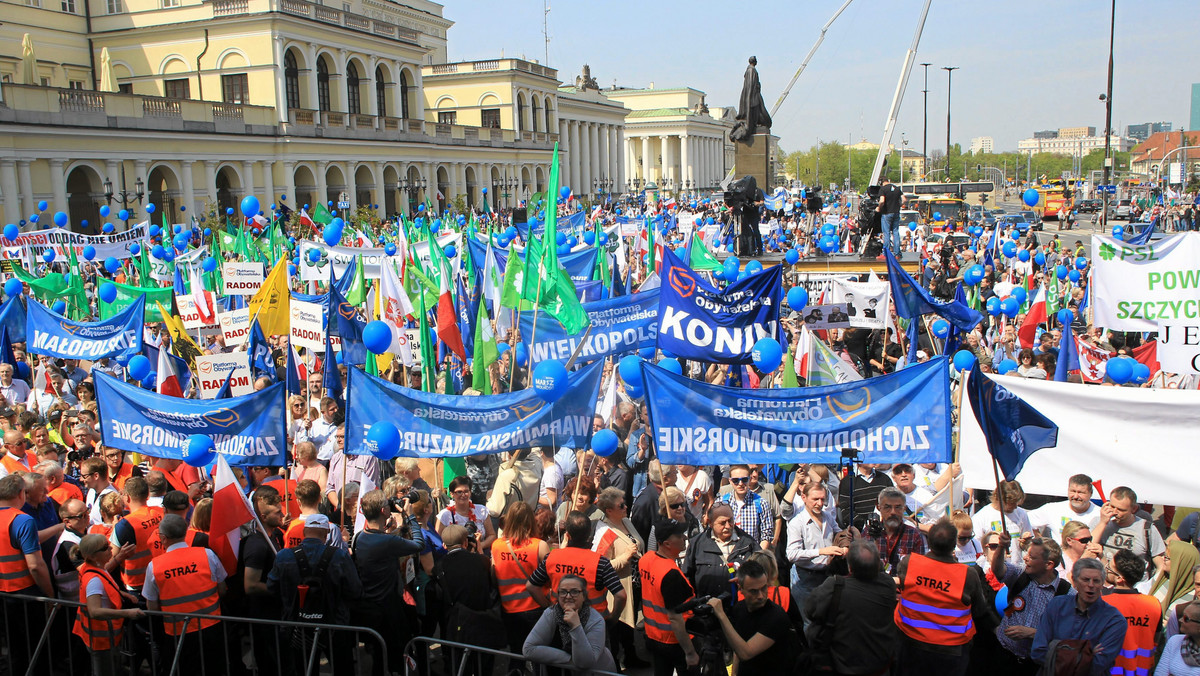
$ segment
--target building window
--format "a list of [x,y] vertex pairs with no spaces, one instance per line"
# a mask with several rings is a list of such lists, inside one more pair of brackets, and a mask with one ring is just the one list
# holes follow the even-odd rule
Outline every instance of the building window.
[[438,122],[441,124],[447,124],[452,125],[457,123],[456,115],[456,111],[439,111],[438,116]]
[[50,87],[51,85],[51,79],[46,77],[42,77],[41,79],[40,77],[41,85],[41,86],[46,87]]
[[386,92],[386,84],[382,68],[377,67],[375,74],[375,92],[377,107],[377,115],[380,117],[387,117],[388,111]]
[[117,14],[125,12],[124,0],[106,0],[106,8],[108,14]]
[[300,109],[300,91],[298,79],[298,69],[296,60],[294,54],[289,50],[285,55],[284,71],[285,81],[286,102],[288,109]]
[[162,0],[162,8],[173,8],[181,6],[180,0]]
[[501,126],[501,117],[499,109],[483,109],[481,112],[481,127],[499,129]]
[[237,104],[244,104],[248,103],[248,78],[247,74],[221,75],[223,98],[224,103]]
[[347,84],[348,112],[351,114],[357,114],[361,113],[360,93],[360,79],[357,67],[353,62],[347,63]]
[[164,96],[173,99],[190,99],[190,81],[187,77],[180,79],[164,80]]
[[405,119],[410,119],[409,108],[409,90],[408,79],[405,71],[400,71],[401,116]]
[[75,0],[62,0],[61,5],[61,10],[65,13],[69,13],[73,14],[76,13],[76,4]]
[[133,94],[132,83],[118,83],[118,92],[122,94]]
[[69,83],[69,88],[75,90],[84,90],[84,82],[77,80],[70,80]]
[[323,59],[319,59],[317,63],[318,104],[319,111],[330,111],[330,80],[327,63]]
[[41,8],[41,0],[26,0],[25,4],[30,7]]

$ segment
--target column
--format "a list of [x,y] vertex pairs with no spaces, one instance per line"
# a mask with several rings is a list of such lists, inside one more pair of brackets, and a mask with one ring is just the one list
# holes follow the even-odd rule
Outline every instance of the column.
[[449,184],[448,189],[445,195],[448,203],[458,195],[459,190],[458,163],[451,163],[449,167],[448,176]]
[[437,189],[437,179],[431,162],[422,162],[422,178],[426,179],[427,186],[425,191],[420,196],[420,203],[429,202],[433,202],[432,197],[436,195]]
[[17,160],[17,167],[19,183],[19,193],[22,198],[22,218],[26,218],[30,215],[36,212],[36,203],[33,182],[31,176],[31,160],[23,159]]
[[314,204],[326,204],[328,200],[327,167],[328,169],[328,161],[318,161],[316,174],[316,194],[314,198]]
[[304,205],[297,193],[294,175],[296,162],[292,161],[283,161],[284,178],[284,187],[287,200],[283,202],[298,213]]
[[695,138],[685,134],[680,137],[681,150],[680,167],[680,182],[683,183],[692,177],[691,158],[690,147]]
[[17,223],[22,218],[16,172],[16,161],[12,159],[2,159],[0,163],[0,193],[3,193],[4,203],[4,222]]
[[660,135],[661,153],[661,163],[659,185],[661,186],[667,179],[671,178],[671,174],[673,161],[670,156],[670,137],[667,135]]
[[[560,182],[564,181],[563,177],[565,174],[565,180],[569,186],[572,178],[569,174],[569,170],[570,158],[573,153],[573,148],[568,147],[567,121],[559,119],[558,122],[559,144],[560,150]],[[561,154],[563,151],[568,152],[567,161],[564,165],[561,161]]]
[[[316,45],[313,43],[309,43],[306,48],[306,58],[308,69],[307,85],[308,93],[308,105],[311,110],[319,110],[319,100],[317,76],[316,53]],[[282,59],[276,64],[283,64]],[[320,125],[320,119],[315,122]]]
[[610,162],[611,150],[610,146],[611,138],[610,125],[603,125],[600,129],[599,145],[600,179],[607,179],[614,178],[614,173],[610,166]]
[[[628,164],[619,158],[616,162],[616,176],[614,186],[618,193],[623,193],[626,189],[626,175]],[[615,128],[616,131],[615,146],[629,151],[630,145],[626,142],[624,132],[624,127],[619,126]]]
[[517,186],[514,193],[511,198],[511,204],[516,205],[524,192],[524,174],[521,165],[514,165],[513,169],[517,182]]
[[277,119],[281,122],[289,122],[286,95],[286,85],[283,66],[284,60],[283,37],[278,35],[273,38],[274,65],[276,63],[275,74],[275,102],[277,114]]
[[219,163],[215,160],[205,160],[205,192],[207,196],[207,201],[216,204],[217,200],[216,175],[216,170]]
[[262,160],[263,187],[263,192],[265,199],[260,202],[268,207],[273,204],[278,205],[274,177],[274,169],[276,162],[272,160]]
[[578,121],[569,121],[570,133],[570,141],[569,145],[570,151],[570,171],[569,175],[570,183],[566,184],[578,190],[581,180],[582,154],[583,156],[582,147],[580,141],[580,130]]
[[641,136],[642,157],[641,170],[641,178],[643,182],[643,187],[650,181],[651,171],[653,168],[653,161],[650,149],[650,136]]
[[376,94],[374,79],[377,65],[377,60],[373,58],[367,66],[368,71],[360,81],[367,84],[366,109],[367,114],[374,118],[378,116],[378,100]]
[[589,132],[589,177],[586,189],[591,194],[597,194],[597,190],[596,181],[600,176],[599,129],[599,125],[591,122]]
[[[243,196],[255,195],[256,185],[254,175],[254,170],[255,162],[251,161],[243,161],[242,168]],[[264,203],[269,207],[269,201],[265,202],[261,199],[259,203]]]
[[193,172],[193,161],[185,159],[180,161],[181,187],[181,206],[186,206],[189,211],[183,213],[181,220],[187,222],[190,215],[200,216],[201,209],[195,205],[194,177]]
[[66,183],[64,169],[65,161],[61,159],[50,159],[49,163],[53,200],[53,210],[58,211],[69,212],[66,188]]

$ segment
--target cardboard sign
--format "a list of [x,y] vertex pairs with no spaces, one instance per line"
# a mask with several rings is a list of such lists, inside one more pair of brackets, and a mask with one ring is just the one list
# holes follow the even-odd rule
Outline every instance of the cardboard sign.
[[223,334],[226,346],[231,347],[242,345],[248,341],[250,326],[250,311],[248,307],[230,312],[221,313],[218,318],[219,324]]
[[214,399],[228,376],[232,372],[231,392],[234,397],[253,393],[253,379],[249,366],[249,355],[244,352],[196,356],[196,372],[193,377],[197,377],[201,399]]
[[223,289],[224,295],[255,295],[266,279],[262,263],[225,262],[222,267],[222,273],[224,285]]

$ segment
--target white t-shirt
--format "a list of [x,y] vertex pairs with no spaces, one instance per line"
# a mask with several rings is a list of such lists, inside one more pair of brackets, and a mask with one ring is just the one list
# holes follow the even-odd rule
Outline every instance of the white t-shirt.
[[1087,525],[1090,530],[1094,530],[1099,523],[1101,516],[1101,508],[1094,503],[1089,502],[1087,510],[1082,514],[1078,514],[1072,509],[1069,501],[1064,501],[1048,503],[1037,509],[1029,512],[1030,522],[1034,529],[1048,528],[1052,539],[1060,544],[1063,526],[1070,521],[1078,521]]
[[477,528],[482,537],[484,530],[485,523],[488,518],[488,514],[486,505],[472,504],[473,518],[468,519],[467,515],[451,511],[454,507],[454,505],[442,510],[437,517],[438,521],[444,526],[456,524],[465,527],[472,519],[476,524]]
[[920,465],[914,465],[915,474],[914,479],[915,485],[927,491],[930,497],[925,500],[933,499],[925,511],[925,517],[935,520],[943,516],[949,516],[951,497],[954,497],[954,508],[963,510],[967,497],[964,491],[964,478],[962,474],[953,479],[953,486],[939,494],[935,486],[938,479],[949,466],[945,464],[938,464],[932,469],[927,469]]
[[565,480],[563,474],[562,470],[556,462],[544,466],[543,473],[539,490],[539,500],[546,499],[548,501],[547,488],[555,490],[555,499],[550,508],[555,509],[562,499],[562,493]]
[[99,495],[92,489],[88,489],[86,496],[86,504],[89,510],[89,515],[90,525],[101,525],[104,523],[101,511],[101,499],[105,494],[117,491],[110,483],[106,488],[101,491]]
[[693,516],[699,520],[703,521],[703,512],[705,505],[704,495],[712,495],[713,484],[711,479],[705,471],[697,469],[691,477],[684,477],[682,472],[678,473],[676,487],[684,493],[689,509]]
[[[1005,515],[1005,524],[1011,540],[1009,559],[1015,561],[1020,561],[1022,556],[1019,541],[1020,535],[1025,532],[1031,532],[1032,528],[1028,514],[1023,508],[1017,507],[1012,513]],[[973,517],[976,538],[983,542],[984,535],[989,532],[999,532],[1001,528],[1001,522],[999,512],[996,508],[989,504],[977,512]]]

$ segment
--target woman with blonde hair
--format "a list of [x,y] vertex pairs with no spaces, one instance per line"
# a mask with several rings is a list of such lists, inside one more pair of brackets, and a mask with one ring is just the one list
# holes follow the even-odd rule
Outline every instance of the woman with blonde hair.
[[1062,565],[1064,570],[1060,570],[1060,575],[1065,581],[1071,582],[1071,572],[1075,562],[1083,558],[1097,558],[1102,551],[1102,547],[1096,542],[1089,527],[1083,522],[1072,520],[1063,525],[1061,536]]
[[190,523],[190,527],[204,533],[208,533],[210,529],[213,503],[213,499],[205,497],[198,501],[194,507]]
[[309,478],[324,488],[328,482],[328,469],[317,460],[318,452],[317,447],[310,441],[302,441],[295,444],[293,448],[296,463],[293,469],[292,479],[297,483]]
[[[660,504],[659,515],[663,518],[673,519],[687,525],[687,530],[685,534],[685,547],[680,553],[680,560],[685,556],[687,544],[696,533],[700,532],[701,526],[698,520],[692,515],[683,492],[675,486],[667,486],[660,496]],[[647,551],[657,551],[658,542],[654,528],[652,525],[647,543]]]
[[530,631],[542,615],[542,608],[526,589],[526,581],[551,552],[547,542],[532,536],[535,527],[532,508],[525,501],[513,501],[505,512],[501,533],[492,544],[492,572],[499,590],[502,610],[510,650],[517,653],[521,650]]

